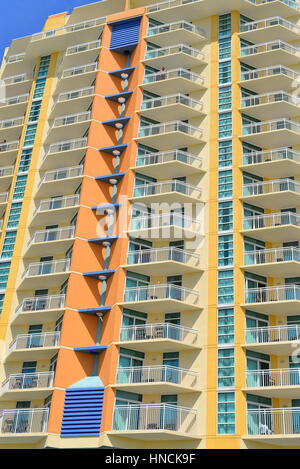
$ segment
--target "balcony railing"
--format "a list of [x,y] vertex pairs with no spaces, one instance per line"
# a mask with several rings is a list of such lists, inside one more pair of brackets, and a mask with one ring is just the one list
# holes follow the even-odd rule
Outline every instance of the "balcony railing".
[[[180,121],[174,121],[172,122],[162,123],[144,126],[139,128],[139,137],[143,137],[159,135],[168,133],[177,132],[181,132],[187,135],[191,136],[195,138],[201,139],[203,133],[202,129]],[[300,123],[299,126],[300,129]]]
[[80,194],[74,194],[74,195],[58,197],[54,199],[45,199],[41,201],[38,207],[34,213],[34,215],[39,212],[43,212],[51,210],[55,210],[59,209],[70,208],[78,205],[79,204]]
[[241,56],[247,56],[255,54],[264,53],[277,50],[281,50],[291,54],[296,57],[299,57],[300,49],[280,40],[274,40],[276,41],[272,41],[265,43],[257,44],[249,46],[243,47],[241,50]]
[[273,193],[286,191],[290,191],[294,192],[298,194],[300,193],[300,183],[297,182],[290,179],[280,179],[278,180],[264,181],[247,184],[243,186],[243,196],[251,196],[268,194]]
[[18,150],[19,146],[19,141],[15,141],[11,142],[5,143],[0,143],[0,152],[5,152]]
[[289,368],[287,369],[274,369],[246,371],[246,383],[247,387],[271,387],[294,386],[300,386],[300,369],[294,368]]
[[265,327],[247,328],[245,332],[245,340],[247,344],[262,344],[276,342],[276,343],[281,342],[300,341],[300,326],[296,324],[292,325],[285,325]]
[[284,119],[279,119],[262,122],[247,124],[243,126],[243,135],[257,134],[264,132],[272,132],[276,131],[287,130],[295,132],[299,134],[300,132],[300,124],[294,121],[283,118]]
[[9,193],[7,192],[2,192],[4,193],[0,193],[0,204],[7,203]]
[[199,233],[201,229],[201,221],[179,214],[173,213],[165,213],[163,214],[157,214],[141,217],[131,219],[131,224],[130,226],[131,230],[142,230],[155,228],[157,229],[172,226],[185,229],[194,231]]
[[88,112],[85,112],[69,115],[64,116],[54,119],[52,126],[52,128],[74,124],[85,122],[89,120],[91,116],[91,111],[86,111]]
[[95,40],[97,41],[93,41],[85,43],[80,44],[73,46],[68,47],[66,51],[66,56],[67,56],[96,49],[100,48],[101,45],[101,41],[99,40]]
[[294,80],[299,80],[300,74],[297,72],[289,68],[282,65],[274,65],[276,66],[265,67],[252,70],[242,71],[241,74],[241,81],[244,81],[265,78],[269,78],[275,75],[281,74],[286,76]]
[[271,228],[281,226],[289,225],[300,226],[300,215],[292,212],[282,212],[278,213],[266,214],[256,216],[246,217],[244,219],[244,229],[247,230],[266,228]]
[[161,182],[138,185],[134,187],[134,197],[142,197],[163,194],[174,192],[180,193],[196,199],[200,199],[202,191],[201,189],[197,187],[187,183],[175,180],[165,181]]
[[69,101],[80,98],[90,96],[94,94],[94,87],[92,86],[88,87],[61,93],[59,94],[55,103],[55,104],[63,102]]
[[17,117],[11,119],[0,121],[0,130],[4,130],[8,128],[20,126],[22,126],[24,122],[24,117]]
[[95,61],[94,63],[87,64],[66,69],[62,72],[62,74],[61,78],[67,78],[72,77],[86,73],[95,72],[97,69],[98,65]]
[[42,184],[49,182],[56,181],[63,179],[71,178],[81,176],[83,173],[83,168],[82,164],[77,166],[65,168],[60,168],[56,170],[52,170],[45,172],[45,173],[39,184],[39,188]]
[[275,26],[282,26],[296,33],[300,33],[300,27],[293,23],[282,18],[277,16],[278,17],[273,17],[246,23],[242,24],[240,28],[241,32],[255,31],[257,30]]
[[38,348],[57,347],[60,342],[60,338],[61,332],[46,332],[44,333],[22,334],[18,335],[14,341],[10,344],[9,349],[10,352],[17,350],[30,349],[34,348]]
[[148,366],[126,367],[122,367],[117,369],[116,383],[119,384],[153,383],[159,383],[164,382],[182,385],[193,388],[197,385],[197,373],[189,370],[167,365],[163,365],[161,366]]
[[[136,161],[136,166],[145,166],[173,162],[177,161],[193,166],[198,169],[202,167],[203,159],[190,153],[184,151],[178,150],[170,150],[172,151],[159,152],[155,153],[151,153],[143,155],[138,155]],[[299,162],[300,160],[300,152],[299,154]]]
[[8,166],[4,167],[1,167],[0,170],[0,177],[8,177],[13,175],[14,170],[14,166]]
[[59,260],[40,262],[34,263],[30,263],[27,267],[22,276],[24,278],[34,276],[39,276],[60,273],[69,271],[70,265],[70,259],[59,259]]
[[284,102],[298,106],[300,102],[299,98],[286,92],[282,91],[267,93],[257,95],[253,95],[242,98],[241,107],[248,107],[262,105],[266,105],[284,101]]
[[143,101],[141,107],[142,110],[153,109],[159,107],[166,106],[170,106],[176,104],[180,104],[194,109],[199,111],[199,112],[203,110],[203,103],[188,96],[178,93],[176,94],[148,99]]
[[205,57],[204,53],[197,49],[191,47],[184,44],[176,44],[178,45],[173,45],[171,46],[153,49],[147,51],[145,55],[145,60],[154,58],[167,56],[172,54],[183,53],[195,58],[198,59],[203,62],[205,61]]
[[248,435],[258,436],[265,435],[298,435],[299,438],[300,428],[300,407],[293,407],[289,408],[276,408],[278,409],[269,408],[254,410],[247,410],[247,427]]
[[6,58],[6,62],[9,64],[18,62],[23,61],[25,57],[25,53],[18,53],[20,54],[15,54],[10,56]]
[[7,409],[3,410],[0,416],[0,434],[14,434],[18,435],[24,433],[28,434],[43,433],[47,432],[49,409],[47,408],[28,408],[26,409]]
[[19,374],[14,374],[10,375],[8,379],[2,383],[2,393],[6,392],[10,390],[35,389],[42,388],[49,388],[53,386],[54,374],[53,370],[48,372],[27,373]]
[[194,82],[204,86],[204,78],[197,74],[188,70],[181,68],[173,69],[161,72],[161,71],[154,73],[144,75],[144,84],[156,82],[163,80],[170,79],[174,79],[183,78]]
[[96,18],[73,24],[69,26],[65,26],[42,32],[33,34],[30,41],[34,42],[40,40],[58,36],[90,28],[104,25],[106,21],[106,17],[99,17],[101,18]]
[[197,34],[201,36],[206,36],[206,34],[204,30],[186,21],[182,20],[183,21],[178,21],[167,24],[160,25],[151,27],[149,27],[148,32],[148,36],[150,36],[164,33],[173,31],[184,30]]
[[281,302],[292,301],[300,301],[300,287],[295,285],[282,285],[280,286],[268,287],[249,289],[245,291],[245,302],[250,304],[251,303]]
[[73,238],[75,233],[75,226],[66,226],[68,227],[54,228],[56,229],[40,230],[35,232],[33,236],[28,243],[28,247],[29,246],[36,243],[41,243],[55,241],[65,240]]
[[17,308],[15,312],[16,315],[22,313],[47,310],[60,309],[64,308],[65,304],[65,300],[66,296],[62,294],[60,295],[53,295],[33,297],[29,298],[25,298],[22,302]]
[[121,431],[144,430],[149,431],[168,430],[182,433],[197,434],[198,430],[197,426],[198,424],[196,410],[169,404],[136,404],[138,405],[115,406],[113,424],[113,430]]
[[132,326],[122,326],[120,333],[120,341],[124,342],[131,341],[144,341],[162,339],[160,340],[167,339],[175,340],[181,342],[186,342],[192,344],[196,342],[198,337],[198,331],[194,329],[189,328],[182,326],[169,323],[155,323],[151,324],[147,324]]
[[46,158],[48,154],[59,153],[61,152],[75,150],[85,148],[87,145],[87,139],[88,138],[84,137],[82,138],[69,140],[55,143],[50,145],[48,151],[45,155],[45,159]]
[[155,262],[162,262],[173,261],[180,262],[186,264],[190,264],[190,263],[198,265],[200,261],[200,256],[197,254],[177,248],[173,247],[165,247],[167,248],[147,249],[129,252],[127,259],[127,263],[131,265],[134,264],[141,264]]
[[33,73],[22,73],[24,74],[20,74],[8,77],[3,79],[5,85],[11,85],[24,82],[24,81],[28,81],[33,79]]
[[261,265],[270,263],[287,262],[291,261],[300,262],[300,249],[295,247],[287,247],[283,248],[277,248],[265,250],[248,251],[245,255],[245,265]]
[[[133,287],[127,288],[124,294],[124,302],[137,302],[153,300],[164,300],[168,299],[191,303],[195,304],[199,304],[200,300],[200,293],[195,290],[189,289],[184,287],[168,284],[163,285],[159,284],[160,285],[152,285],[137,287]],[[299,291],[300,293],[300,286]]]
[[279,148],[279,149],[260,151],[256,151],[244,154],[243,157],[243,162],[245,165],[249,165],[263,163],[285,160],[287,159],[295,161],[300,163],[300,152],[292,149],[286,148]]
[[27,102],[29,98],[29,94],[27,92],[26,94],[18,95],[19,96],[8,97],[3,100],[0,101],[0,107],[7,106],[15,105],[18,104],[25,103]]

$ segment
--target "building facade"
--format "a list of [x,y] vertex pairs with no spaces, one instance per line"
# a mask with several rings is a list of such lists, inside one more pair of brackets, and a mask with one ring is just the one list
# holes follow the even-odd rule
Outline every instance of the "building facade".
[[0,448],[153,448],[226,449],[300,448],[300,198],[300,2],[292,0],[170,0],[156,3],[149,0],[105,0],[49,17],[42,32],[14,40],[6,50],[0,71],[0,379]]

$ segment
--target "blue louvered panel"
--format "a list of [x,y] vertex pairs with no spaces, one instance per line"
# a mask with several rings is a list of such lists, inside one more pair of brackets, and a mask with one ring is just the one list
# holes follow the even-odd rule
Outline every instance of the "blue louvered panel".
[[63,416],[61,434],[62,437],[66,437],[99,436],[101,423],[104,393],[104,388],[87,389],[75,388],[71,388],[66,390]]
[[112,31],[111,38],[110,49],[114,50],[118,52],[123,53],[126,51],[132,51],[139,41],[140,26],[141,18],[133,18],[112,24]]

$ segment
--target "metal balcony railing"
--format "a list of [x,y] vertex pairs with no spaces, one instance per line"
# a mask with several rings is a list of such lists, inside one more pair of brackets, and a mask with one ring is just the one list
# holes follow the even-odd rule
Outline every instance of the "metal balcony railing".
[[29,298],[25,298],[22,302],[17,308],[15,312],[16,315],[22,313],[45,310],[61,309],[64,308],[66,296],[63,294],[58,295],[52,295],[33,297]]
[[105,17],[100,17],[100,18],[96,18],[77,23],[67,26],[65,26],[46,31],[41,32],[33,34],[31,38],[31,42],[58,36],[78,31],[86,29],[105,25],[106,19]]
[[7,57],[5,62],[9,64],[19,62],[24,60],[25,56],[25,53],[18,53],[20,54],[15,54]]
[[300,99],[296,96],[288,93],[284,91],[278,91],[276,92],[266,93],[257,95],[253,95],[242,98],[241,107],[248,107],[262,105],[266,105],[284,101],[284,102],[298,106],[300,102]]
[[20,83],[26,81],[32,80],[33,78],[33,73],[22,73],[24,74],[20,74],[8,77],[3,79],[4,83],[6,86],[15,84]]
[[201,36],[207,37],[206,36],[205,30],[194,25],[186,21],[182,20],[183,21],[178,21],[166,24],[155,26],[149,27],[148,31],[148,35],[150,36],[159,34],[173,31],[184,30],[192,32]]
[[[184,151],[178,150],[172,150],[170,151],[160,152],[144,154],[145,155],[137,155],[136,164],[138,166],[146,166],[150,165],[167,163],[176,161],[184,163],[194,167],[198,169],[202,167],[203,159],[200,157]],[[300,159],[300,152],[299,154],[299,161]]]
[[278,180],[264,181],[247,184],[243,186],[243,195],[246,196],[262,195],[267,194],[286,191],[290,191],[294,192],[298,194],[300,193],[300,183],[297,182],[290,179],[280,179]]
[[128,252],[127,263],[131,265],[134,264],[141,264],[155,262],[161,262],[174,261],[183,263],[189,265],[199,265],[200,259],[199,255],[185,250],[173,247],[165,247],[167,248],[147,249],[135,251]]
[[92,112],[88,111],[87,112],[83,112],[70,115],[62,116],[55,119],[54,120],[51,128],[55,128],[57,127],[70,125],[88,121],[89,119],[90,121],[91,113]]
[[145,324],[133,326],[122,326],[120,333],[120,341],[124,342],[131,341],[144,341],[162,339],[169,339],[188,343],[192,345],[197,341],[198,335],[198,331],[194,329],[189,328],[182,326],[169,323],[155,323],[151,324]]
[[[124,294],[124,302],[135,302],[159,300],[165,300],[169,299],[184,302],[191,304],[200,304],[200,293],[195,290],[190,289],[183,287],[170,284],[163,285],[159,284],[157,285],[150,285],[138,287],[133,287],[127,288]],[[300,293],[300,286],[299,291]]]
[[180,93],[149,99],[143,101],[141,106],[141,110],[153,109],[159,107],[177,104],[180,104],[194,109],[199,111],[199,112],[203,110],[203,103]]
[[92,86],[90,87],[82,88],[77,90],[73,90],[66,92],[60,93],[57,98],[55,102],[55,104],[63,102],[70,101],[74,99],[78,99],[78,98],[90,96],[94,94],[94,87]]
[[295,56],[295,58],[300,56],[300,49],[280,40],[275,40],[273,41],[267,42],[244,47],[241,48],[241,56],[246,56],[273,51],[277,50],[281,50],[289,53]]
[[5,152],[18,150],[19,146],[19,141],[15,141],[11,142],[5,143],[0,143],[0,152]]
[[189,370],[167,365],[163,365],[159,366],[148,366],[126,367],[122,367],[117,369],[116,383],[119,384],[154,383],[159,383],[164,382],[182,385],[193,388],[196,386],[198,374]]
[[78,205],[79,203],[80,198],[80,194],[74,194],[74,195],[58,197],[51,199],[45,199],[41,201],[38,207],[34,213],[34,215],[39,212],[44,212],[44,211],[60,209],[66,208],[70,208]]
[[28,408],[26,409],[7,409],[3,410],[0,416],[0,434],[14,434],[18,435],[22,433],[30,434],[41,433],[46,433],[48,424],[49,408],[33,408]]
[[295,386],[300,386],[300,369],[292,368],[286,369],[279,369],[255,370],[246,370],[246,387],[272,387]]
[[35,389],[42,388],[49,388],[53,386],[54,374],[53,370],[48,372],[43,372],[16,374],[9,375],[9,378],[3,382],[1,391],[2,393],[6,392],[10,390]]
[[177,68],[173,69],[161,72],[161,71],[145,75],[143,83],[145,84],[150,83],[161,81],[161,80],[183,78],[194,82],[200,85],[204,86],[204,78],[196,73],[190,71],[183,68]]
[[4,193],[0,193],[0,204],[7,203],[9,193],[7,192],[2,192]]
[[14,170],[14,166],[8,166],[4,167],[1,167],[0,170],[0,177],[8,177],[13,175]]
[[205,61],[205,57],[204,53],[197,49],[191,47],[184,44],[179,44],[175,45],[153,49],[146,51],[145,58],[145,60],[154,58],[167,56],[173,54],[179,53],[183,53],[195,58],[199,59],[201,62]]
[[201,221],[179,214],[173,213],[166,213],[162,214],[157,214],[146,216],[139,217],[131,219],[130,230],[137,230],[157,228],[157,229],[169,226],[174,226],[179,228],[183,228],[189,230],[199,233],[201,229]]
[[241,81],[244,81],[265,78],[269,78],[275,75],[282,74],[294,80],[299,80],[300,74],[297,72],[289,68],[282,65],[274,65],[276,66],[265,67],[252,70],[242,71],[241,74]]
[[199,0],[165,0],[165,1],[154,4],[147,7],[146,8],[147,13],[152,13],[158,11],[164,10],[170,8],[184,5],[198,1]]
[[299,435],[300,431],[300,407],[289,407],[284,408],[268,408],[256,410],[247,410],[247,431],[248,435],[258,436],[261,435]]
[[244,229],[250,229],[271,228],[280,226],[291,225],[300,226],[300,215],[292,212],[281,212],[279,213],[265,214],[256,216],[246,217],[244,219]]
[[68,47],[66,51],[66,56],[72,55],[75,54],[82,52],[84,52],[95,49],[100,48],[101,44],[101,41],[99,40],[95,40],[97,41],[92,41],[85,43],[80,44]]
[[17,117],[11,119],[0,121],[0,130],[4,130],[8,128],[20,126],[22,126],[24,122],[24,117]]
[[[300,8],[300,6],[298,0],[277,0],[280,2],[288,6],[297,10],[299,10]],[[250,2],[258,6],[261,5],[262,5],[274,0],[247,0]]]
[[244,154],[243,157],[243,164],[248,165],[271,162],[274,161],[286,160],[286,159],[295,161],[300,163],[300,152],[292,149],[286,148],[279,148],[279,149],[260,151],[256,151]]
[[262,249],[263,250],[250,251],[246,252],[245,257],[245,265],[261,265],[271,263],[286,262],[291,261],[300,262],[300,249],[295,247],[286,247],[286,248]]
[[295,132],[299,134],[300,132],[300,124],[294,121],[289,120],[285,118],[279,119],[262,122],[254,123],[243,125],[243,135],[256,134],[266,132],[272,132],[276,131],[287,130]]
[[150,431],[166,430],[189,434],[197,434],[198,430],[198,424],[197,413],[195,409],[186,408],[169,404],[136,404],[138,405],[115,406],[114,411],[113,426],[113,430],[120,431],[145,430]]
[[98,64],[95,62],[92,63],[83,65],[69,68],[64,70],[62,73],[61,77],[62,79],[72,77],[86,73],[94,72],[97,70]]
[[49,182],[56,181],[63,179],[66,179],[81,176],[83,173],[83,165],[79,165],[77,166],[64,168],[60,168],[56,170],[52,170],[45,172],[45,173],[39,184],[39,188],[42,184]]
[[29,246],[36,243],[41,243],[55,241],[65,240],[73,238],[75,233],[75,226],[66,226],[68,227],[54,228],[56,229],[40,230],[35,232],[33,236],[28,243],[28,247]]
[[61,152],[75,150],[85,148],[87,145],[87,136],[82,138],[69,140],[55,143],[50,145],[48,151],[45,155],[45,159],[46,158],[48,154],[59,153]]
[[300,287],[295,285],[279,285],[281,286],[268,287],[249,289],[245,291],[245,302],[250,304],[251,303],[281,302],[292,301],[300,301]]
[[14,341],[10,344],[9,349],[10,352],[17,350],[29,349],[36,348],[40,348],[55,347],[59,346],[61,333],[59,332],[46,332],[44,333],[22,334],[18,335]]
[[[174,192],[180,193],[196,199],[200,199],[202,191],[201,189],[197,187],[187,183],[175,180],[165,181],[161,182],[144,184],[135,186],[134,189],[133,197],[142,197],[163,194]],[[175,193],[173,197],[176,197]]]
[[278,16],[274,17],[272,17],[242,24],[240,29],[242,33],[243,32],[254,31],[274,26],[282,26],[297,33],[300,33],[300,27],[296,25],[296,24],[289,21]]
[[29,97],[29,93],[27,93],[25,94],[19,95],[11,97],[8,97],[3,100],[1,100],[0,105],[0,107],[7,106],[15,105],[18,104],[25,103],[28,101]]
[[[169,133],[176,132],[180,132],[198,139],[200,140],[203,134],[203,130],[199,128],[183,122],[181,121],[174,121],[172,122],[162,123],[144,126],[139,128],[139,137],[143,137],[159,135]],[[300,129],[300,123],[299,126]]]
[[247,344],[260,343],[262,344],[276,342],[276,343],[281,342],[300,341],[300,326],[296,324],[292,325],[288,325],[272,326],[251,328],[247,328],[245,332],[245,340]]
[[62,259],[51,261],[32,263],[28,264],[28,265],[22,276],[24,278],[34,276],[39,276],[51,274],[55,274],[69,271],[70,265],[70,259]]

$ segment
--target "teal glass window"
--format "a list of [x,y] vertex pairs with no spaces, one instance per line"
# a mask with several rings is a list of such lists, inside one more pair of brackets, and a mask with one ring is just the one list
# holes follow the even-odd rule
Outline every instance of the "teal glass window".
[[218,411],[217,426],[218,434],[235,434],[235,392],[230,392],[226,393],[222,392],[223,393],[218,393]]
[[234,308],[218,308],[218,344],[230,344],[234,343]]
[[18,171],[19,173],[23,172],[27,172],[29,169],[32,153],[32,148],[28,149],[23,149],[21,157]]
[[219,138],[224,138],[231,137],[232,135],[232,113],[230,112],[219,113]]
[[36,133],[37,125],[38,124],[31,124],[27,126],[27,128],[24,141],[24,147],[29,146],[33,146]]
[[225,349],[218,349],[218,387],[222,388],[225,387],[230,387],[234,386],[235,382],[235,378],[234,376],[235,372],[234,367],[234,348],[227,348]]
[[233,270],[220,270],[218,273],[218,304],[220,305],[229,304],[233,304],[234,300],[234,274]]
[[226,170],[224,171],[220,171],[219,174],[218,187],[218,191],[219,199],[226,198],[232,198],[233,194],[233,178],[232,171],[230,170]]
[[[9,262],[1,262],[0,265],[0,290],[5,290],[7,284],[10,267],[11,263]],[[4,295],[3,296],[4,298]]]
[[1,258],[8,258],[12,257],[15,243],[17,232],[18,231],[8,231],[6,233],[3,245],[1,254]]
[[228,14],[220,15],[219,17],[218,32],[219,38],[230,36],[231,36],[231,15],[229,12]]
[[218,238],[218,265],[219,267],[223,267],[232,266],[233,264],[233,235],[229,234],[231,235],[220,235]]
[[17,202],[19,203],[12,203],[8,220],[7,227],[9,229],[13,228],[17,228],[19,222],[20,214],[21,214],[22,202]]
[[232,68],[231,61],[224,61],[219,63],[219,85],[221,85],[229,83],[232,81]]
[[27,179],[27,175],[18,175],[17,178],[14,190],[13,196],[13,200],[23,199],[25,191]]
[[221,110],[230,109],[232,106],[232,93],[231,86],[224,86],[219,88],[219,109]]
[[219,39],[219,60],[227,59],[231,57],[231,37],[229,37],[225,38]]
[[219,232],[225,231],[229,231],[233,230],[233,205],[232,201],[227,201],[225,202],[221,202],[219,203],[218,212],[218,228]]
[[228,167],[228,166],[232,166],[232,143],[231,139],[226,141],[220,141],[219,144],[219,150],[218,154],[219,164],[219,168]]

